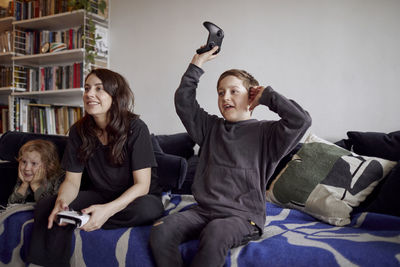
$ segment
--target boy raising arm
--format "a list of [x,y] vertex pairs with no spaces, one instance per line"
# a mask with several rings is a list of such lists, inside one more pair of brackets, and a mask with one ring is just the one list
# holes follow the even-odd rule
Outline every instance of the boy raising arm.
[[[200,55],[195,54],[175,94],[175,104],[177,113],[189,134],[201,148],[200,158],[192,188],[193,194],[198,204],[186,211],[169,215],[156,222],[151,231],[150,244],[157,266],[184,266],[179,249],[179,244],[191,239],[199,238],[199,248],[190,266],[223,266],[229,249],[242,245],[261,236],[265,221],[265,191],[267,182],[281,158],[294,148],[311,124],[311,116],[296,103],[282,96],[269,87],[260,86],[255,78],[245,71],[234,69],[224,72],[217,81],[218,106],[223,118],[209,114],[200,107],[196,99],[196,90],[200,77],[204,72],[202,68],[203,64],[217,56],[212,54],[219,48],[215,46],[213,49]],[[272,111],[278,114],[281,119],[277,121],[251,119],[251,111],[260,104],[266,106]]]

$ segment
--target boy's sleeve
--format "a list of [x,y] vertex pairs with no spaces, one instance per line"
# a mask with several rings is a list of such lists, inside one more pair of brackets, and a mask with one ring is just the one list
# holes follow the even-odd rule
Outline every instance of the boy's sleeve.
[[197,144],[201,146],[201,145],[206,134],[214,121],[219,118],[216,116],[210,115],[200,107],[196,99],[196,91],[200,77],[204,72],[202,69],[191,63],[182,78],[180,85],[175,93],[175,105],[176,111],[188,133]]
[[270,157],[276,157],[278,160],[292,150],[299,142],[311,124],[312,120],[308,112],[304,110],[301,106],[294,101],[290,100],[278,93],[268,86],[265,89],[259,101],[262,104],[267,106],[272,111],[278,114],[281,119],[273,123],[268,125],[264,132],[269,149],[267,150]]

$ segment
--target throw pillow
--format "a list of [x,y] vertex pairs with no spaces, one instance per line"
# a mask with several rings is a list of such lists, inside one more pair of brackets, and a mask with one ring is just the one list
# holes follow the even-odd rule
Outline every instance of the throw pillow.
[[400,188],[400,160],[397,164],[387,176],[383,182],[374,191],[375,196],[368,204],[366,208],[363,211],[387,214],[400,217],[400,209],[399,205],[400,201],[400,194],[399,196]]
[[400,160],[400,131],[393,132],[386,134],[387,133],[372,132],[368,132],[348,131],[347,135],[352,146],[352,149],[355,153],[367,156],[371,156],[384,158],[390,160]]
[[160,146],[165,153],[179,156],[187,159],[194,155],[194,149],[195,143],[187,133],[176,133],[178,134],[164,135],[156,135],[157,140]]
[[164,192],[172,191],[170,190],[175,189],[180,189],[185,179],[188,167],[188,164],[186,159],[182,157],[166,153],[162,150],[157,138],[158,137],[153,134],[152,133],[151,138],[153,149],[157,164],[157,171],[158,181]]
[[350,223],[350,216],[352,209],[360,204],[371,193],[373,189],[379,182],[396,164],[396,162],[374,157],[361,156],[335,145],[312,134],[310,134],[305,141],[301,149],[295,154],[291,160],[272,183],[267,193],[267,200],[284,207],[293,208],[306,212],[316,218],[333,225],[342,226]]

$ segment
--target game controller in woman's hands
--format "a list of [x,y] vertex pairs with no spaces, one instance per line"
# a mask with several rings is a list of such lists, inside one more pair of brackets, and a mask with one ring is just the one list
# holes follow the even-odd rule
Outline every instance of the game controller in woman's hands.
[[67,211],[62,211],[57,214],[57,222],[58,224],[67,223],[76,225],[79,229],[80,228],[87,223],[90,218],[90,215],[82,213],[82,212],[70,210],[65,210]]
[[221,48],[223,37],[224,39],[224,34],[223,30],[214,24],[207,21],[203,23],[204,27],[209,31],[208,39],[207,40],[207,44],[203,47],[199,49],[196,50],[197,54],[201,54],[211,50],[213,47],[218,46],[218,50],[213,54],[215,54],[219,53]]

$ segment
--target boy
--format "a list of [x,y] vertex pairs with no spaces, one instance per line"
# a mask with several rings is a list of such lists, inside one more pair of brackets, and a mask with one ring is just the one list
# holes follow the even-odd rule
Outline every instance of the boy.
[[[190,266],[223,266],[229,249],[242,245],[261,236],[265,221],[265,193],[267,181],[278,163],[300,140],[311,123],[311,118],[299,105],[275,92],[271,87],[263,87],[247,72],[239,70],[230,70],[223,73],[217,82],[218,102],[219,109],[224,119],[209,114],[201,108],[196,100],[196,90],[200,77],[204,72],[201,68],[204,63],[216,57],[213,53],[219,48],[215,47],[208,52],[194,56],[175,94],[175,102],[176,110],[186,129],[193,139],[201,148],[200,159],[192,187],[192,191],[198,205],[186,211],[169,215],[156,222],[151,231],[150,244],[157,266],[184,266],[179,249],[179,244],[191,239],[199,238],[199,248]],[[278,121],[259,121],[251,118],[251,112],[258,104],[263,104],[282,118]]]

